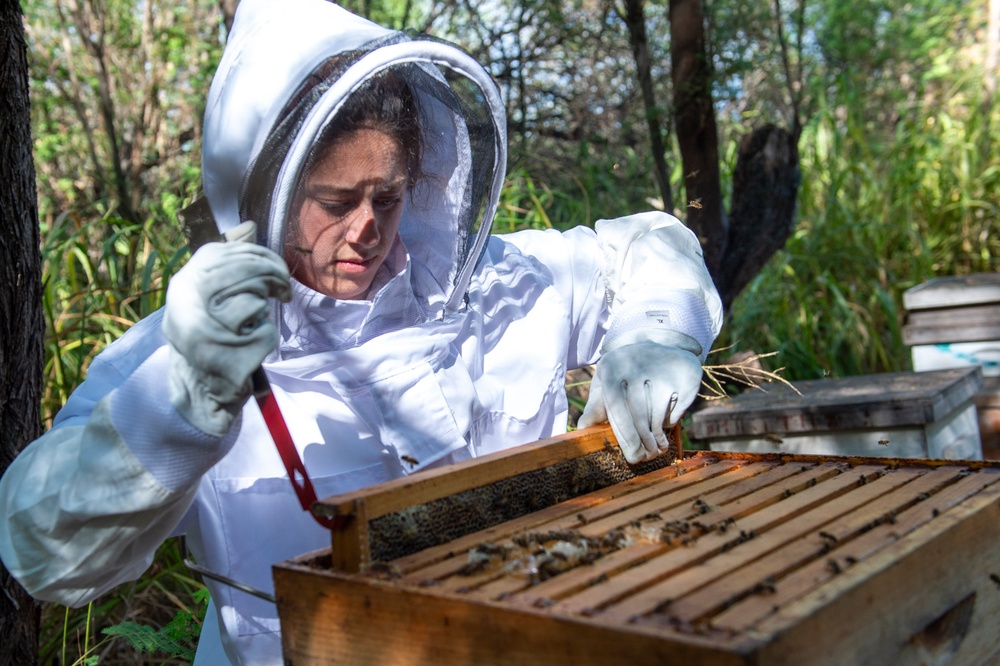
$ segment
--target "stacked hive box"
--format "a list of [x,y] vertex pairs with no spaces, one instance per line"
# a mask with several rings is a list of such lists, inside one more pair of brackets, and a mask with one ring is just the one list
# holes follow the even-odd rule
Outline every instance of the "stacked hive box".
[[711,450],[904,457],[909,458],[982,459],[973,397],[982,385],[981,369],[976,365],[962,368],[919,373],[890,373],[843,378],[796,382],[794,388],[777,382],[715,403],[694,413],[690,433],[693,439],[705,442]]
[[908,313],[903,332],[905,342],[910,345],[914,371],[924,371],[977,365],[983,369],[984,384],[973,400],[976,405],[984,455],[989,458],[1000,458],[1000,272],[934,279],[904,292],[904,305]]

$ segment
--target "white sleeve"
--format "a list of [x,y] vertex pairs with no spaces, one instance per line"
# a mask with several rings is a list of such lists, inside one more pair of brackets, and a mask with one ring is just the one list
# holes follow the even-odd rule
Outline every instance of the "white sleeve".
[[701,247],[695,234],[674,217],[665,213],[651,212],[598,222],[595,226],[602,257],[601,270],[611,311],[611,322],[602,347],[604,352],[642,339],[681,347],[693,351],[703,362],[722,327],[723,315],[721,301],[704,261]]
[[597,359],[608,322],[608,309],[605,300],[606,287],[601,275],[601,255],[595,231],[586,226],[578,226],[562,232],[553,229],[543,230],[525,230],[497,236],[539,262],[551,283],[561,296],[567,308],[571,323],[567,356],[567,367],[571,369],[593,364]]
[[[0,480],[0,558],[14,577],[36,598],[72,606],[85,604],[118,584],[138,577],[149,565],[157,547],[173,532],[191,506],[201,475],[230,449],[239,425],[223,438],[210,437],[192,426],[176,413],[166,396],[165,379],[169,350],[165,345],[138,351],[134,340],[115,345],[95,360],[87,377],[57,417],[55,427],[31,444],[17,457]],[[123,366],[132,366],[126,376],[118,375]],[[139,360],[129,352],[139,352]]]

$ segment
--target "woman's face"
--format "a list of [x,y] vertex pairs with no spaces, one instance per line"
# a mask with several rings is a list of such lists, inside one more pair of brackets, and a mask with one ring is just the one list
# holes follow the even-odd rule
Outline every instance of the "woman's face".
[[303,199],[296,224],[285,248],[285,257],[293,277],[314,290],[340,300],[357,300],[365,298],[376,272],[385,260],[396,238],[408,185],[408,178],[403,150],[389,134],[375,129],[361,129],[336,140],[308,173],[303,188]]

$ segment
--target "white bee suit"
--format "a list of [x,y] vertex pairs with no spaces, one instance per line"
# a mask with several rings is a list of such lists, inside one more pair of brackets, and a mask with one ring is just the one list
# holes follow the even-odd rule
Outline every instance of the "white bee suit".
[[[292,302],[273,307],[281,341],[263,365],[301,457],[320,497],[357,489],[425,468],[517,445],[566,431],[565,371],[597,361],[607,330],[647,329],[647,338],[694,340],[703,360],[722,323],[722,309],[692,233],[673,217],[658,212],[638,215],[562,232],[536,231],[489,237],[489,223],[495,211],[506,160],[505,121],[499,95],[483,70],[455,48],[386,31],[322,0],[243,0],[209,97],[206,114],[203,175],[207,197],[222,232],[254,213],[261,241],[281,255],[284,227],[310,146],[343,99],[360,82],[388,66],[414,72],[425,144],[423,178],[403,212],[399,240],[369,301],[336,301],[292,280]],[[300,507],[256,403],[249,401],[225,437],[212,437],[183,420],[164,395],[170,350],[161,331],[162,310],[138,323],[93,362],[86,379],[61,410],[52,429],[23,452],[0,481],[0,557],[11,572],[36,597],[78,606],[143,573],[164,538],[184,533],[197,562],[211,570],[266,591],[272,590],[271,565],[329,544],[329,536]],[[280,664],[280,633],[274,604],[209,580],[215,615],[206,622],[196,664],[215,664],[222,647],[233,664]],[[336,76],[327,76],[291,114],[282,115],[308,76],[337,53]],[[271,183],[262,204],[259,183]]]

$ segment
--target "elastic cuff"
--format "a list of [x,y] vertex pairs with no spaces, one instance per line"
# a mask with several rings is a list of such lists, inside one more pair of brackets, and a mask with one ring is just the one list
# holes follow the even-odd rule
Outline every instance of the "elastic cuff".
[[613,341],[605,343],[602,348],[602,354],[639,342],[652,342],[665,346],[677,348],[689,352],[703,361],[701,345],[693,338],[677,331],[659,329],[647,327],[633,329],[618,335]]
[[712,332],[711,319],[705,304],[698,294],[684,290],[655,295],[643,294],[618,304],[612,315],[611,323],[603,345],[605,351],[643,340],[647,340],[681,348],[694,353],[704,363],[714,338]]
[[119,387],[110,395],[110,413],[113,426],[136,457],[166,488],[176,490],[197,481],[200,476],[228,453],[239,433],[239,416],[225,436],[217,437],[206,433],[193,426],[178,413],[168,397],[164,379],[167,375],[169,360],[169,346],[164,346],[155,352]]

